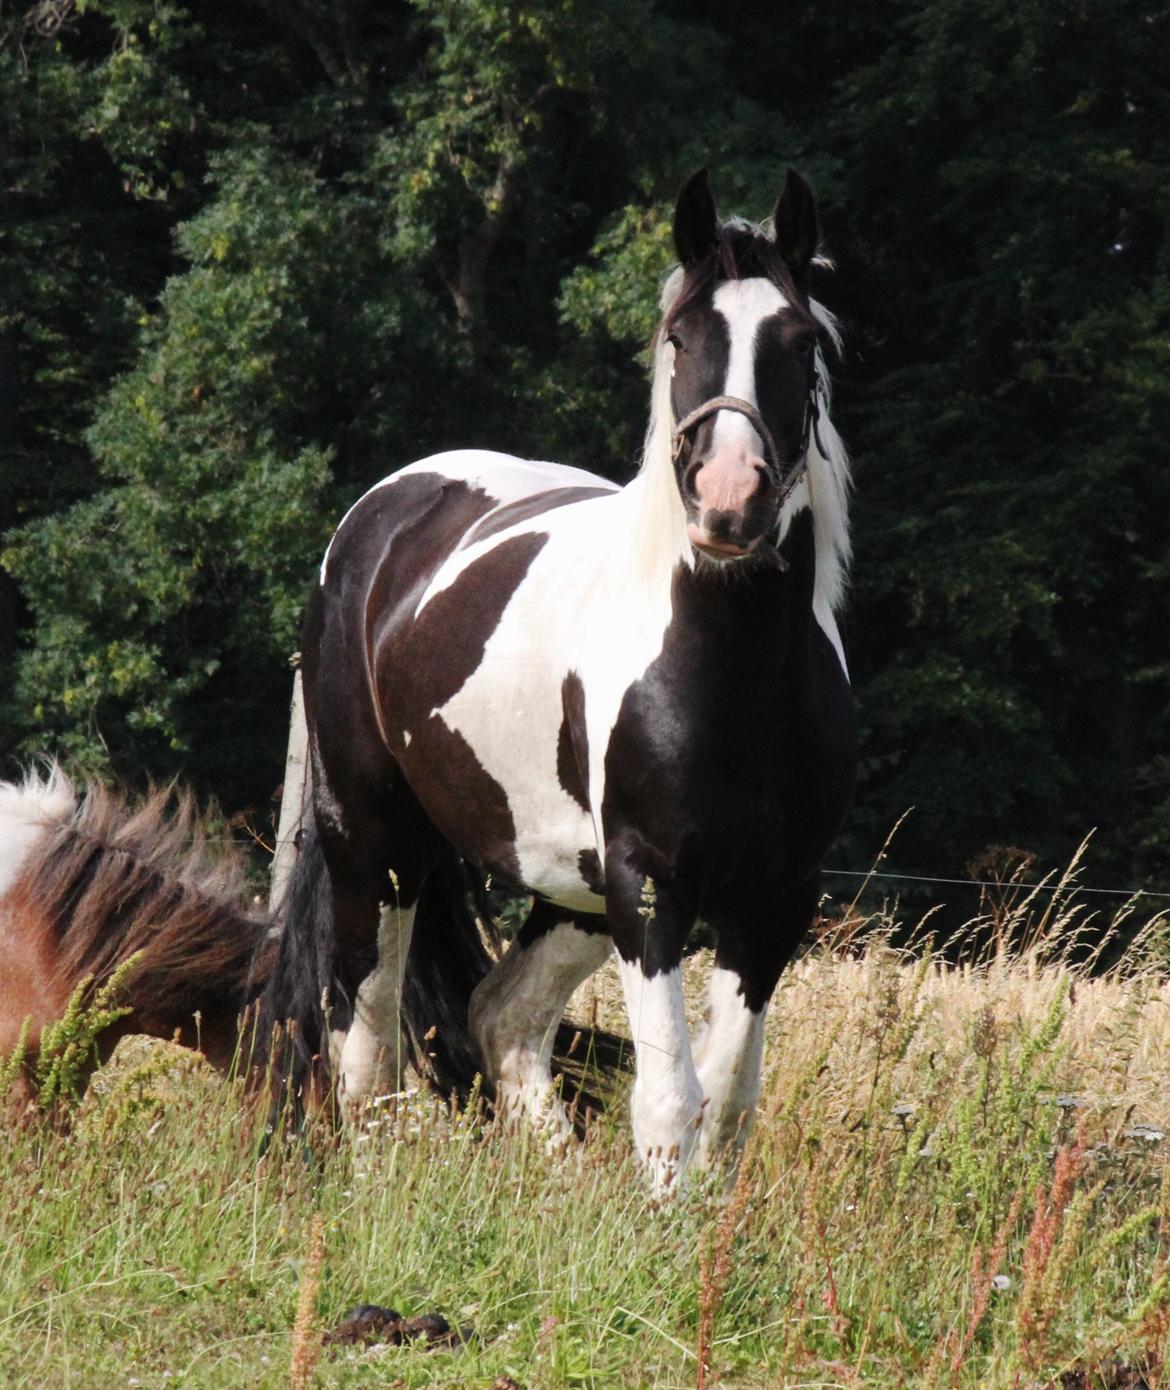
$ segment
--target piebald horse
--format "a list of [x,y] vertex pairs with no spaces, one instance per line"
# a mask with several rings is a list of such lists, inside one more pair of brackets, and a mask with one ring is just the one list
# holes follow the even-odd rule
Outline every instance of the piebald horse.
[[[397,1084],[402,1055],[400,1019],[443,1085],[461,1088],[480,1070],[501,1112],[522,1114],[557,1133],[567,1124],[549,1086],[553,1038],[572,990],[615,951],[637,1058],[631,1112],[636,1146],[659,1189],[692,1165],[734,1160],[759,1094],[765,1008],[818,905],[821,862],[851,798],[856,758],[853,708],[834,610],[841,601],[848,547],[846,454],[829,418],[823,347],[837,338],[832,316],[809,296],[819,226],[810,188],[790,170],[769,227],[718,221],[704,170],[684,186],[673,221],[679,265],[666,282],[655,342],[651,412],[640,473],[623,488],[583,470],[468,448],[420,460],[377,483],[346,514],[328,546],[308,608],[301,641],[313,808],[289,898],[269,1000],[270,1017],[297,1016],[305,1042],[331,1068],[344,1114]],[[480,950],[463,869],[468,865],[534,900],[531,915],[498,963]],[[680,977],[684,942],[698,918],[718,935],[705,1024],[695,1047],[688,1036]]]
[[156,792],[135,806],[93,783],[80,790],[56,765],[16,782],[0,782],[0,1059],[12,1056],[25,1033],[27,1062],[16,1102],[29,1098],[42,1032],[61,1017],[78,985],[87,980],[100,987],[131,957],[137,958],[116,1001],[131,1011],[100,1035],[92,1066],[108,1057],[120,1036],[132,1032],[173,1039],[202,1050],[212,1064],[225,1073],[233,1065],[240,1016],[255,969],[266,959],[269,919],[241,908],[244,884],[238,857],[213,845],[190,797]]

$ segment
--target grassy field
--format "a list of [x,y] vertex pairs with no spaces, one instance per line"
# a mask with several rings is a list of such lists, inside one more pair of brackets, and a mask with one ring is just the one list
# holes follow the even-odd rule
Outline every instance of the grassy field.
[[[694,1186],[661,1206],[649,1199],[632,1162],[621,1101],[584,1143],[566,1157],[416,1096],[334,1144],[323,1136],[261,1148],[261,1129],[238,1088],[211,1074],[198,1059],[158,1045],[126,1044],[64,1128],[35,1118],[5,1133],[0,1178],[0,1385],[68,1387],[522,1387],[1159,1386],[1170,1325],[1170,986],[1157,922],[1114,975],[1096,979],[1060,960],[1051,943],[1070,941],[1080,918],[1068,903],[1000,914],[1001,949],[962,969],[892,951],[880,919],[830,933],[793,967],[776,995],[760,1119],[732,1194]],[[322,1333],[361,1302],[391,1304],[405,1315],[437,1312],[474,1333],[462,1349],[322,1345]],[[579,1007],[611,1010],[615,986],[603,974]],[[706,961],[691,961],[696,1010]]]

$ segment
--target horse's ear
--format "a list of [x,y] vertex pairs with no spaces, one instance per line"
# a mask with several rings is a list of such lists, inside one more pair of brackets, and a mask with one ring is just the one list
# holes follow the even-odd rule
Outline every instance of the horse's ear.
[[809,268],[820,236],[815,198],[809,186],[801,176],[789,167],[774,215],[775,237],[777,246],[797,285],[802,288],[806,285]]
[[702,168],[691,176],[679,194],[673,222],[673,235],[677,255],[684,268],[689,268],[702,259],[716,244],[718,233],[715,205],[708,186],[708,171]]

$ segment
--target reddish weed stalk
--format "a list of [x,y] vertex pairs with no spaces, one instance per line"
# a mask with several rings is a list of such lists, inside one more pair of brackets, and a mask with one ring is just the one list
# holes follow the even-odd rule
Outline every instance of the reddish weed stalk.
[[841,1308],[837,1288],[823,1217],[818,1213],[815,1218],[814,1225],[826,1274],[826,1286],[822,1296],[822,1304],[832,1320],[833,1329],[837,1336],[843,1340],[848,1329],[848,1321]]
[[972,1257],[971,1273],[972,1303],[965,1330],[961,1337],[957,1328],[948,1330],[939,1340],[931,1357],[925,1383],[934,1383],[939,1369],[950,1352],[950,1372],[952,1379],[958,1374],[989,1308],[995,1279],[1001,1273],[1008,1244],[1017,1224],[1024,1199],[1024,1191],[1021,1187],[1014,1195],[1006,1217],[996,1233],[989,1254],[981,1244],[975,1247]]
[[297,1310],[292,1335],[291,1390],[310,1390],[321,1347],[321,1333],[316,1324],[316,1306],[324,1260],[324,1227],[320,1213],[313,1216],[309,1234],[309,1245],[299,1291]]
[[1049,1330],[1054,1312],[1055,1283],[1070,1253],[1071,1238],[1076,1232],[1061,1231],[1083,1167],[1085,1152],[1084,1127],[1082,1121],[1074,1144],[1063,1146],[1057,1151],[1051,1185],[1046,1191],[1043,1183],[1038,1184],[1032,1224],[1024,1250],[1021,1294],[1016,1309],[1023,1364],[1034,1373],[1044,1365]]
[[696,1390],[707,1390],[707,1377],[710,1372],[714,1323],[725,1293],[732,1267],[731,1253],[737,1232],[746,1228],[751,1214],[748,1203],[752,1185],[749,1158],[746,1152],[742,1158],[735,1186],[710,1241],[701,1248],[699,1265],[700,1287]]

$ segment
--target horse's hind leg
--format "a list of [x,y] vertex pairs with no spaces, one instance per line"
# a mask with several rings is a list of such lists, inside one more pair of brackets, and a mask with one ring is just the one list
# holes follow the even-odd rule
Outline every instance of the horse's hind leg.
[[350,1024],[340,1045],[336,1066],[338,1100],[345,1118],[352,1119],[370,1099],[401,1091],[403,1066],[400,1020],[401,994],[416,905],[403,906],[393,902],[379,903],[376,962],[357,988]]
[[330,1053],[339,1104],[345,1119],[354,1119],[371,1098],[401,1090],[403,1064],[400,1020],[401,992],[419,894],[436,858],[439,842],[397,769],[389,773],[378,797],[349,802],[345,812],[327,790],[322,795],[316,766],[314,774],[318,821],[331,892],[336,976],[341,996],[331,1002]]
[[550,1064],[556,1031],[573,990],[605,961],[612,947],[604,918],[578,914],[538,900],[518,936],[492,971],[475,989],[470,1006],[470,1025],[484,1059],[487,1077],[494,1084],[497,1114],[503,1117],[523,1115],[556,1138],[569,1137],[572,1129],[553,1091]]

